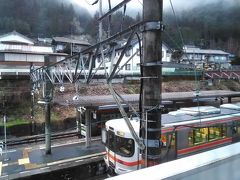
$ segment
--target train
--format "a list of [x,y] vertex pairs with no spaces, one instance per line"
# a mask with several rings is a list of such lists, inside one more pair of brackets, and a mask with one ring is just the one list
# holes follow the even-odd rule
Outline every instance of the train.
[[[161,119],[162,123],[161,133],[161,137],[158,138],[161,145],[161,163],[192,155],[224,146],[240,141],[240,103],[236,103],[234,104],[222,104],[219,108],[211,106],[204,106],[181,108],[179,110],[170,112],[167,114],[163,114]],[[102,141],[105,146],[106,152],[104,159],[110,174],[122,174],[143,168],[144,161],[142,159],[140,150],[123,118],[109,120],[105,124],[105,129],[102,130]],[[132,118],[130,121],[135,131],[139,137],[140,122],[140,118]]]

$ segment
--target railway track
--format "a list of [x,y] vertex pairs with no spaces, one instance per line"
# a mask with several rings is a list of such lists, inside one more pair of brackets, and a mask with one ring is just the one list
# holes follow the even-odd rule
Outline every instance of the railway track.
[[[26,144],[32,143],[36,143],[40,142],[45,141],[45,135],[43,134],[39,134],[41,135],[37,135],[31,136],[12,139],[7,140],[7,146],[12,146]],[[60,139],[76,137],[80,138],[82,136],[78,133],[80,132],[63,132],[65,133],[60,133],[52,134],[51,139],[52,140],[56,140]],[[3,143],[4,145],[4,142]]]

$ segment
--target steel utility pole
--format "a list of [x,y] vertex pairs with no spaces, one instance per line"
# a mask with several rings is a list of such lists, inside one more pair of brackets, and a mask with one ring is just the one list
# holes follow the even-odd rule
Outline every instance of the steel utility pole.
[[143,0],[143,21],[146,22],[143,31],[143,61],[142,65],[143,75],[142,80],[143,84],[142,99],[142,116],[144,121],[141,122],[142,137],[144,140],[146,148],[142,153],[143,159],[145,163],[145,167],[152,166],[160,163],[161,147],[160,143],[161,131],[161,111],[160,107],[161,101],[161,81],[162,70],[161,66],[162,62],[162,42],[161,38],[162,24],[162,8],[163,0]]

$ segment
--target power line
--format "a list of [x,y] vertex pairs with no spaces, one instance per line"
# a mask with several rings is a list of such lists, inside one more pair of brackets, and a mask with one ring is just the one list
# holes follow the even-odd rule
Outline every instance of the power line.
[[173,5],[172,0],[170,0],[171,9],[172,9],[175,20],[175,22],[177,27],[178,33],[179,31],[180,38],[182,42],[183,47],[184,45],[184,41],[182,33],[179,25],[175,10],[174,9]]
[[139,0],[138,1],[143,7],[143,3]]
[[92,3],[91,3],[87,0],[84,1],[89,5],[93,5],[97,4],[99,0],[97,0]]

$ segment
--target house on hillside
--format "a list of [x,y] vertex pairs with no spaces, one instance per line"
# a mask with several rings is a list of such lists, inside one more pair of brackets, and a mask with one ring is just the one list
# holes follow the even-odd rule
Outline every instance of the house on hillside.
[[[128,49],[124,55],[118,69],[122,69],[121,70],[119,73],[119,74],[124,75],[140,75],[140,57],[139,44],[137,40],[132,40],[130,45]],[[171,54],[172,56],[171,50],[164,42],[162,45],[162,61],[165,62],[170,62],[171,60]],[[123,44],[127,42],[119,42],[119,44],[116,48],[116,55],[114,59],[113,66],[115,65],[121,54],[123,48]],[[100,69],[104,69],[104,68],[103,64],[100,65],[101,61],[102,60],[98,59],[95,65],[95,68],[97,68],[100,66],[101,66]],[[107,71],[109,71],[111,65],[110,58],[110,57],[107,59],[106,66]],[[104,73],[103,70],[102,73]]]
[[195,46],[184,46],[183,48],[184,54],[181,60],[182,63],[193,64],[197,67],[199,68],[216,69],[220,69],[229,68],[230,64],[230,60],[229,56],[230,54],[226,52],[221,50],[207,49],[201,49]]
[[8,33],[0,36],[0,76],[3,75],[11,75],[28,74],[29,72],[29,68],[32,63],[36,66],[40,66],[44,65],[44,58],[45,56],[49,56],[51,61],[54,63],[63,59],[67,56],[67,54],[61,53],[56,53],[54,52],[52,47],[50,46],[42,46],[34,45],[34,40],[31,39],[15,31]]
[[34,45],[34,41],[31,39],[15,31],[13,31],[11,32],[6,34],[0,35],[0,43],[4,44],[8,44],[15,45],[13,44],[22,45]]
[[68,38],[64,37],[53,37],[52,40],[52,44],[54,47],[54,52],[59,52],[63,53],[63,52],[71,55],[76,53],[80,52],[90,46],[91,46],[90,43],[86,42],[87,41],[82,41]]

